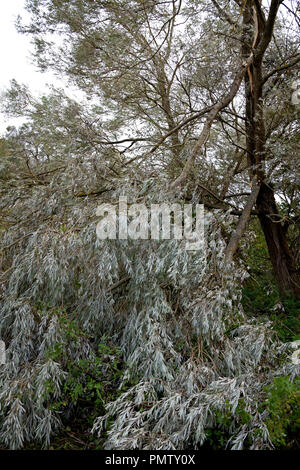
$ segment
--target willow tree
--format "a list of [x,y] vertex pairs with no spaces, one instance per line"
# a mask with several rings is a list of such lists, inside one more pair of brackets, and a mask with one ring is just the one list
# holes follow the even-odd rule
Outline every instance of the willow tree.
[[[0,441],[15,449],[36,440],[48,446],[51,438],[74,413],[74,404],[65,400],[65,383],[88,379],[85,371],[74,379],[71,368],[83,362],[98,364],[97,348],[104,334],[120,348],[124,365],[118,382],[119,390],[101,415],[95,418],[92,431],[102,437],[106,426],[105,448],[180,449],[201,447],[222,414],[228,416],[228,445],[233,448],[272,448],[272,437],[268,428],[268,410],[260,408],[265,396],[265,387],[278,375],[289,375],[292,381],[299,372],[299,365],[289,359],[290,345],[279,342],[269,322],[246,318],[241,305],[241,283],[248,276],[241,260],[231,258],[239,242],[247,243],[246,225],[250,215],[258,215],[269,235],[269,215],[262,206],[272,174],[276,191],[287,196],[291,206],[284,220],[286,225],[294,221],[297,184],[288,182],[296,165],[296,109],[290,104],[290,91],[282,77],[288,73],[293,80],[298,58],[294,36],[278,17],[279,1],[272,0],[270,7],[260,7],[258,2],[131,1],[27,0],[27,7],[33,21],[18,28],[33,35],[38,65],[44,70],[50,67],[69,78],[84,93],[80,104],[56,90],[37,100],[25,87],[13,82],[2,104],[7,113],[27,117],[20,129],[10,128],[4,138],[9,152],[1,156],[1,270],[1,337],[7,345],[7,362],[1,369]],[[179,240],[97,240],[95,211],[100,203],[116,203],[120,195],[127,196],[131,203],[202,202],[206,205],[206,252],[187,252]],[[257,95],[256,86],[265,82],[265,95]],[[262,82],[256,78],[262,63],[265,69]],[[284,290],[296,290],[290,280],[289,276]],[[106,378],[106,364],[100,370]]]
[[[122,152],[122,165],[145,164],[168,169],[169,180],[173,187],[184,186],[207,202],[227,207],[232,194],[245,192],[245,177],[254,188],[251,198],[264,233],[278,285],[283,295],[289,291],[299,298],[299,273],[289,246],[286,231],[287,223],[294,223],[292,218],[283,222],[273,194],[283,191],[274,174],[274,166],[285,166],[285,172],[294,167],[294,158],[287,159],[286,153],[290,153],[290,134],[296,132],[296,109],[292,109],[290,86],[299,67],[299,58],[296,30],[300,26],[293,3],[288,8],[279,0],[271,2],[269,7],[258,1],[205,1],[196,3],[187,1],[72,1],[29,1],[26,6],[32,17],[31,25],[19,27],[21,31],[32,34],[36,49],[37,62],[43,70],[50,68],[63,73],[92,99],[98,100],[107,114],[110,132],[105,135],[97,125],[87,138],[92,142],[102,142]],[[234,211],[238,214],[246,203],[244,195],[236,200]],[[245,227],[252,210],[243,213],[241,227]],[[236,242],[230,245],[232,255],[241,236],[236,236]]]

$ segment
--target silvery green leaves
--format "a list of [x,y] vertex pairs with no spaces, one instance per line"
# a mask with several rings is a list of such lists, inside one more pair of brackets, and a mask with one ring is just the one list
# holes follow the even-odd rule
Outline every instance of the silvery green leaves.
[[[264,418],[256,410],[264,385],[271,380],[275,363],[278,372],[281,347],[273,341],[270,326],[247,321],[240,306],[241,284],[247,273],[237,264],[226,268],[224,261],[224,243],[221,227],[230,230],[231,217],[218,211],[206,213],[204,221],[206,245],[206,252],[185,250],[184,240],[134,240],[99,240],[96,235],[97,217],[93,217],[100,201],[87,198],[84,205],[77,199],[70,201],[67,217],[63,216],[64,186],[58,193],[54,180],[50,201],[55,201],[54,225],[43,219],[34,229],[20,224],[26,239],[15,245],[9,280],[5,285],[1,305],[1,337],[6,344],[6,363],[0,369],[1,391],[1,443],[12,448],[20,448],[28,441],[36,441],[47,447],[52,437],[60,429],[62,414],[52,406],[63,397],[64,385],[70,374],[67,364],[95,358],[96,346],[104,333],[121,348],[124,365],[123,375],[119,385],[124,391],[106,407],[106,414],[95,420],[93,431],[100,435],[105,424],[110,421],[105,448],[120,449],[183,449],[192,444],[196,449],[205,442],[207,432],[216,424],[218,413],[229,413],[232,431],[229,446],[241,448],[245,439],[249,438],[255,449],[270,446],[267,431],[262,439],[256,440],[255,429],[264,429]],[[144,198],[158,204],[165,200],[164,189],[154,184]],[[241,396],[250,417],[246,424],[241,421],[239,410]],[[5,245],[15,242],[16,235],[12,227],[5,236]],[[111,194],[110,202],[117,203],[123,187]],[[139,188],[135,190],[131,187],[131,197],[134,202],[139,196]],[[72,413],[72,404],[67,404],[61,413]],[[38,203],[33,192],[32,203]]]
[[[28,96],[28,90],[13,83],[8,111],[26,115],[29,121],[19,129],[11,129],[7,135],[11,153],[4,156],[0,175],[2,184],[0,205],[6,224],[0,238],[1,262],[0,336],[6,347],[6,363],[0,365],[0,443],[12,448],[20,448],[33,440],[46,447],[61,425],[63,418],[72,416],[73,404],[68,402],[58,409],[56,404],[64,400],[64,389],[71,375],[70,366],[95,360],[99,343],[104,335],[120,349],[123,361],[118,396],[114,396],[94,421],[93,431],[105,440],[104,447],[114,449],[180,449],[201,447],[214,427],[225,426],[230,430],[226,444],[231,448],[267,448],[271,445],[265,424],[266,416],[259,408],[264,388],[276,374],[297,375],[300,367],[291,360],[292,352],[277,342],[269,323],[247,320],[240,303],[242,284],[247,275],[241,262],[226,264],[224,253],[233,226],[230,211],[242,209],[244,199],[222,204],[219,196],[227,170],[234,166],[233,129],[225,139],[220,122],[214,124],[205,157],[196,161],[187,187],[170,196],[169,185],[190,153],[202,127],[202,114],[195,120],[195,113],[223,95],[238,57],[232,48],[223,47],[226,30],[219,20],[221,36],[213,42],[209,33],[214,17],[201,24],[206,4],[197,2],[203,11],[197,20],[191,10],[184,13],[187,24],[186,35],[175,33],[175,48],[167,56],[172,34],[172,6],[181,2],[163,2],[140,9],[140,2],[130,2],[136,8],[128,9],[128,2],[109,2],[42,2],[27,1],[40,30],[47,32],[47,19],[55,26],[66,28],[71,40],[61,52],[70,74],[96,101],[80,106],[57,90],[38,101]],[[155,237],[97,237],[97,208],[102,205],[117,208],[120,198],[125,197],[132,208],[166,204],[189,205],[191,198],[221,210],[204,210],[205,250],[186,250],[185,239]],[[229,195],[245,192],[245,168],[230,185]],[[284,139],[277,139],[268,144],[278,157],[291,154]],[[36,41],[39,57],[47,55],[48,44]],[[147,29],[148,14],[158,46]],[[186,121],[180,132],[169,133]],[[109,362],[113,364],[116,356],[110,353]],[[239,13],[236,7],[233,18],[238,21]],[[242,120],[235,128],[243,131]],[[244,146],[243,134],[237,145]],[[75,35],[83,31],[86,38]]]

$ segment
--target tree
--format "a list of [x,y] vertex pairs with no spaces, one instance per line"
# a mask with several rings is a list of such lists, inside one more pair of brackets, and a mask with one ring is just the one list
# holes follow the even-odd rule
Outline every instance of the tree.
[[[100,98],[107,114],[111,116],[109,130],[111,135],[104,137],[102,131],[94,128],[96,135],[89,138],[108,144],[127,144],[120,153],[127,157],[123,164],[127,165],[141,160],[160,168],[168,168],[169,176],[174,179],[173,187],[185,183],[195,163],[203,174],[204,187],[213,174],[214,183],[210,188],[215,194],[214,202],[229,196],[235,175],[219,177],[218,165],[232,167],[232,160],[227,156],[221,155],[222,162],[215,164],[208,158],[208,163],[196,162],[203,153],[213,123],[217,117],[224,130],[222,146],[229,142],[231,156],[233,148],[237,150],[233,159],[236,173],[242,178],[247,171],[252,185],[254,177],[258,179],[259,187],[256,208],[267,243],[276,278],[283,295],[290,291],[299,298],[299,272],[291,252],[274,196],[274,185],[269,170],[273,156],[269,145],[280,127],[284,128],[279,138],[285,141],[296,115],[287,103],[285,90],[284,107],[290,110],[284,122],[268,122],[267,109],[269,99],[282,100],[283,87],[288,88],[282,77],[290,77],[299,67],[299,56],[296,38],[291,28],[285,28],[277,16],[281,1],[272,1],[269,10],[256,1],[238,2],[193,2],[171,1],[166,2],[134,1],[125,4],[121,1],[27,2],[27,9],[32,15],[32,25],[20,27],[21,31],[33,34],[38,62],[43,69],[50,67],[65,73],[78,86],[92,97]],[[198,143],[193,147],[202,118],[208,116]],[[63,45],[49,39],[49,32],[61,34]],[[298,27],[296,13],[287,8],[284,13],[296,18],[293,26]],[[216,154],[216,145],[210,139],[211,153]],[[230,93],[224,96],[224,90],[228,89],[236,72]],[[243,76],[245,81],[244,92],[239,90]],[[234,97],[241,112],[236,112],[233,103]],[[195,182],[190,184],[191,191],[195,192]],[[241,168],[246,154],[248,163]],[[135,136],[128,136],[129,129],[133,130]],[[244,100],[245,116],[241,116]]]
[[[123,366],[117,385],[121,391],[112,394],[110,405],[93,420],[93,432],[101,434],[109,422],[104,448],[180,449],[201,447],[221,415],[227,418],[228,444],[233,448],[268,448],[272,446],[267,425],[268,411],[260,406],[265,397],[264,387],[272,382],[274,375],[288,375],[292,381],[300,368],[289,359],[290,345],[279,342],[269,323],[245,317],[241,304],[241,286],[248,273],[237,255],[238,244],[247,243],[246,225],[251,215],[260,218],[273,262],[276,254],[272,249],[274,242],[281,255],[278,278],[286,269],[284,292],[297,289],[287,246],[288,232],[297,221],[297,181],[292,175],[297,164],[297,109],[290,103],[290,89],[283,80],[294,80],[299,62],[294,34],[277,15],[282,2],[272,0],[269,8],[261,7],[259,2],[173,1],[27,0],[27,7],[32,16],[31,25],[18,27],[34,37],[38,64],[44,69],[51,67],[65,74],[85,95],[80,104],[70,99],[60,90],[52,90],[47,97],[34,98],[26,88],[13,82],[2,104],[7,113],[27,117],[20,129],[9,128],[5,137],[9,152],[2,156],[1,223],[7,229],[1,236],[1,338],[6,342],[8,362],[1,372],[1,443],[16,449],[33,440],[48,444],[67,416],[73,416],[79,396],[65,406],[67,384],[80,382],[73,374],[84,360],[99,369],[97,352],[104,334],[121,350]],[[187,253],[177,240],[99,241],[96,237],[96,209],[100,203],[116,203],[120,195],[127,195],[130,203],[201,202],[206,206],[207,252]],[[274,194],[287,200],[280,213],[275,207]],[[100,367],[105,381],[107,366]],[[294,13],[288,13],[295,26]]]
[[[281,222],[274,195],[274,187],[271,179],[266,175],[265,162],[267,157],[266,134],[266,123],[264,115],[264,86],[267,80],[279,70],[274,69],[264,76],[263,65],[263,60],[272,37],[274,22],[281,2],[272,2],[267,20],[265,17],[259,1],[254,3],[251,11],[251,4],[247,3],[243,13],[243,24],[245,28],[253,21],[253,14],[256,19],[256,37],[246,37],[243,46],[243,52],[246,58],[251,52],[251,46],[253,51],[253,61],[245,80],[246,108],[246,122],[247,132],[246,139],[248,159],[252,169],[252,175],[256,175],[261,184],[256,203],[259,218],[267,243],[270,257],[280,290],[285,293],[290,291],[300,299],[299,270],[295,264],[289,248],[285,231]],[[300,59],[296,55],[296,61],[292,61],[292,65]],[[283,65],[289,67],[290,63]]]

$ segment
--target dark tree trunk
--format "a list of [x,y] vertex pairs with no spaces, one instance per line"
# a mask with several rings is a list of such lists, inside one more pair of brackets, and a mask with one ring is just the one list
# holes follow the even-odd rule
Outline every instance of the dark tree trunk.
[[263,183],[260,190],[257,200],[257,208],[259,212],[259,219],[266,241],[270,258],[279,289],[283,297],[290,293],[300,300],[300,283],[299,272],[297,272],[295,264],[289,248],[283,226],[281,224],[272,188]]
[[[272,28],[269,21],[265,22],[258,16],[254,22],[255,9],[252,2],[247,2],[243,15],[244,31],[242,51],[243,57],[247,57],[252,50],[254,54],[253,64],[249,68],[245,80],[246,114],[246,139],[250,178],[256,177],[261,186],[257,197],[256,206],[259,213],[258,217],[265,237],[271,262],[281,295],[285,297],[289,292],[300,300],[300,277],[291,254],[284,229],[281,223],[272,187],[270,183],[266,181],[265,167],[265,154],[266,140],[262,93],[263,89],[262,66],[263,56],[272,34]],[[279,3],[273,0],[274,8],[271,15],[275,18]],[[257,30],[252,32],[252,37],[249,37],[249,32],[255,23]]]

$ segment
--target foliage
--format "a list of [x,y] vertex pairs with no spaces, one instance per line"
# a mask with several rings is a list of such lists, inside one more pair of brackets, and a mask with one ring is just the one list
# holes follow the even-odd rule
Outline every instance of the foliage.
[[249,227],[252,232],[251,242],[243,253],[243,257],[248,266],[249,276],[244,283],[243,290],[242,304],[248,315],[256,317],[266,316],[273,321],[274,327],[278,336],[283,342],[294,341],[300,338],[300,302],[291,295],[288,295],[284,298],[281,296],[274,278],[266,245],[262,232],[254,220]]
[[[236,33],[211,2],[178,1],[148,2],[118,0],[89,2],[80,0],[39,1],[26,0],[31,22],[18,28],[33,35],[39,67],[64,72],[83,94],[80,104],[60,90],[50,89],[48,96],[34,97],[26,87],[13,81],[1,104],[7,115],[26,117],[26,121],[20,128],[8,127],[1,151],[0,169],[1,189],[1,221],[0,336],[5,343],[7,360],[0,370],[0,443],[14,450],[32,445],[47,448],[66,431],[71,420],[85,425],[97,445],[107,449],[198,449],[207,443],[213,447],[236,449],[271,449],[291,424],[283,413],[280,435],[273,428],[276,406],[261,409],[266,387],[278,376],[287,376],[294,384],[300,369],[291,359],[290,333],[275,331],[271,318],[260,318],[272,309],[277,295],[275,288],[270,299],[265,294],[273,279],[263,276],[261,286],[244,288],[244,308],[242,302],[242,289],[249,275],[269,269],[262,256],[266,252],[260,234],[256,244],[248,247],[246,235],[238,257],[228,263],[226,246],[250,192],[246,181],[249,169],[246,150],[243,90],[239,90],[236,100],[218,114],[202,157],[196,160],[185,186],[170,192],[170,185],[189,157],[211,106],[222,99],[240,62],[241,12],[237,2],[231,2],[229,9]],[[293,56],[297,40],[279,20],[274,38],[282,34],[282,41],[272,40],[264,66],[267,78],[264,99],[267,133],[266,180],[272,179],[276,192],[288,200],[282,218],[291,227],[297,219],[297,150],[295,144],[298,129],[297,112],[290,104],[290,91],[272,68]],[[205,250],[187,251],[183,240],[100,240],[96,237],[97,207],[105,203],[116,205],[120,196],[127,196],[129,204],[205,203]],[[299,395],[286,384],[270,394],[277,404],[287,392],[292,408]],[[292,312],[288,327],[298,326],[291,299],[285,305]],[[295,77],[294,68],[282,71]]]
[[[50,405],[50,409],[63,411],[65,407],[71,404],[81,414],[89,414],[88,420],[89,426],[97,414],[103,413],[105,403],[116,394],[122,373],[121,367],[120,352],[116,347],[105,343],[105,336],[98,347],[98,351],[95,355],[93,359],[83,359],[76,361],[69,359],[66,365],[67,376],[65,381],[61,398],[59,401],[55,401]],[[51,351],[46,351],[46,357],[56,361],[63,361],[62,355],[64,351],[63,343],[56,343]],[[54,390],[54,383],[48,380],[47,385],[47,390],[45,398],[49,401]],[[71,326],[72,330],[66,332],[66,339],[73,341],[78,337]]]
[[266,422],[270,435],[271,439],[275,446],[281,448],[286,446],[292,441],[293,437],[297,437],[299,435],[300,425],[300,381],[297,377],[293,382],[287,377],[276,377],[272,384],[265,388],[268,397],[265,403],[265,406],[269,416]]

